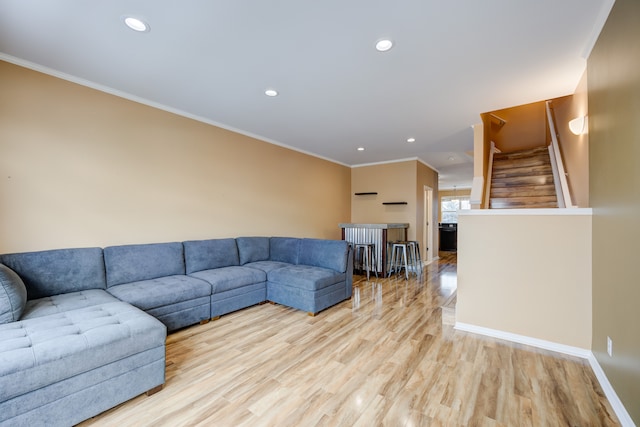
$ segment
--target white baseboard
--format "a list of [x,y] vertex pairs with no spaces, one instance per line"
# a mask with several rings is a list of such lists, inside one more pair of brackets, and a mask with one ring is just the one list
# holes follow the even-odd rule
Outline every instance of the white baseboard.
[[620,422],[623,427],[635,427],[635,424],[624,406],[620,400],[594,355],[590,352],[588,359],[592,369]]
[[587,359],[592,352],[586,349],[565,345],[521,335],[497,330],[459,322],[456,322],[455,329],[492,337],[535,347]]
[[458,330],[487,336],[556,352],[574,356],[588,360],[591,367],[615,413],[623,427],[636,427],[628,412],[620,400],[594,355],[590,350],[569,346],[548,341],[502,331],[459,322],[456,322],[454,328]]

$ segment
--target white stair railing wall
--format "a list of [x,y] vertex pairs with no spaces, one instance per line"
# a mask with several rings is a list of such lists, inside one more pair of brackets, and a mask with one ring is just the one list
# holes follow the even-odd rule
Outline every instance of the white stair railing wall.
[[551,101],[546,101],[546,111],[551,137],[551,143],[549,146],[549,151],[554,178],[558,203],[558,208],[569,208],[573,207],[566,174],[559,146],[555,123],[551,109]]

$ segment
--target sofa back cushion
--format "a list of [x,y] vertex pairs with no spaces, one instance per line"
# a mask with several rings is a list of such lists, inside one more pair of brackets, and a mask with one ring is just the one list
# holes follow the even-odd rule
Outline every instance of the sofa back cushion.
[[183,242],[185,252],[186,270],[186,274],[204,270],[240,265],[239,260],[238,250],[235,239],[231,238],[225,239],[215,239]]
[[104,258],[106,270],[106,278],[107,286],[113,286],[121,284],[167,276],[185,274],[185,266],[182,242],[167,243],[112,246],[104,249]]
[[301,264],[326,268],[341,272],[345,272],[347,268],[348,253],[349,247],[349,243],[342,240],[303,239],[301,243],[300,252],[298,263]]
[[270,260],[275,261],[284,262],[292,264],[298,264],[298,259],[301,239],[296,238],[278,237],[270,237]]
[[101,248],[79,248],[77,249],[62,249],[34,252],[0,255],[0,262],[4,264],[19,275],[26,287],[28,300],[31,300],[55,295],[92,289],[106,289],[105,269],[104,265],[103,252]]
[[18,321],[23,313],[27,300],[27,293],[26,288],[23,282],[17,274],[7,266],[0,264],[0,324]]
[[239,254],[240,266],[250,262],[264,261],[269,260],[270,252],[269,250],[270,246],[269,237],[240,237],[236,239]]

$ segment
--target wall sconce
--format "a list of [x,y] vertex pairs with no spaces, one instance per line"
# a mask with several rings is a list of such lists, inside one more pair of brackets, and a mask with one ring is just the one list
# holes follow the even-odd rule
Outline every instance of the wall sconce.
[[588,129],[588,116],[581,116],[569,121],[569,127],[572,133],[576,135],[581,135],[587,133]]

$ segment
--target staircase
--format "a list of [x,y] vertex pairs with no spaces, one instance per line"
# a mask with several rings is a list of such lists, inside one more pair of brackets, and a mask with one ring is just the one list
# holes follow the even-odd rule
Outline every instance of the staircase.
[[552,169],[548,149],[544,146],[515,152],[494,154],[491,184],[489,208],[494,209],[543,208],[558,208]]

